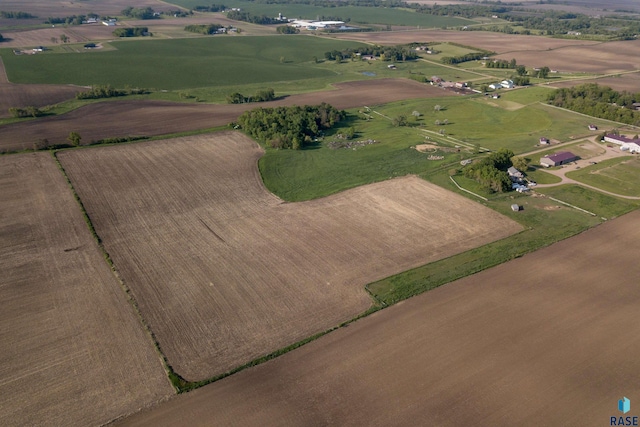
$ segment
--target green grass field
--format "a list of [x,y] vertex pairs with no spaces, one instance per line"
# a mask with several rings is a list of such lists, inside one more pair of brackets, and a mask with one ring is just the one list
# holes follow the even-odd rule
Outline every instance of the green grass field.
[[[479,96],[441,99],[412,100],[399,103],[395,103],[380,107],[379,112],[392,117],[402,114],[409,115],[415,110],[424,114],[424,128],[436,132],[443,130],[448,136],[467,143],[476,144],[495,150],[503,147],[511,149],[517,154],[534,150],[540,136],[545,136],[563,141],[569,140],[573,137],[588,135],[587,125],[592,122],[606,128],[605,123],[562,110],[554,109],[542,104],[535,104],[512,110],[502,107],[487,97]],[[446,125],[436,125],[436,120],[442,122],[446,119],[450,123]],[[444,107],[440,112],[434,111],[435,104]]]
[[640,201],[636,200],[629,200],[617,198],[609,195],[577,185],[562,185],[555,187],[541,188],[536,191],[553,197],[576,206],[594,213],[601,217],[612,219],[630,211],[636,209],[640,206]]
[[634,156],[624,157],[606,160],[583,169],[567,173],[568,177],[613,193],[629,196],[640,197],[640,184],[637,179],[640,173],[640,160]]
[[[343,127],[330,131],[317,146],[298,151],[267,149],[266,154],[259,160],[259,167],[265,184],[270,191],[287,201],[301,201],[329,195],[353,187],[409,174],[420,174],[438,169],[453,163],[457,164],[461,158],[468,157],[469,153],[446,152],[441,150],[430,153],[422,153],[411,147],[424,142],[424,135],[412,127],[394,127],[390,120],[374,114],[369,122],[357,118],[358,112],[352,110],[350,118]],[[352,125],[356,130],[355,140],[377,140],[376,144],[359,147],[355,150],[346,148],[332,149],[327,146],[328,142],[335,139],[334,135],[342,131]],[[428,155],[443,156],[443,160],[428,160]]]
[[[460,18],[422,14],[397,8],[383,8],[352,6],[323,7],[301,4],[271,4],[237,0],[224,1],[227,8],[236,7],[255,15],[277,16],[281,13],[288,18],[297,19],[332,19],[336,18],[343,21],[348,21],[352,24],[369,24],[419,27],[424,28],[456,27],[474,24],[476,21]],[[208,3],[200,0],[175,0],[170,3],[189,8]]]
[[361,45],[359,43],[314,37],[289,37],[285,36],[251,37],[221,36],[195,39],[118,41],[110,44],[118,50],[60,54],[54,52],[38,55],[14,55],[10,49],[0,50],[9,78],[13,83],[42,83],[90,85],[95,84],[110,84],[117,87],[134,86],[169,90],[204,87],[265,83],[315,78],[326,78],[336,75],[336,71],[312,65],[313,57],[323,58],[326,51]]

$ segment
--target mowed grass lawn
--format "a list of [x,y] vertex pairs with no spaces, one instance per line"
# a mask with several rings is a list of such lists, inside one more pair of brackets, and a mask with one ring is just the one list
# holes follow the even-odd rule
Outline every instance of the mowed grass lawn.
[[606,160],[583,169],[567,173],[568,177],[592,186],[614,193],[629,196],[640,197],[640,183],[638,183],[638,177],[640,173],[640,160],[634,156],[625,157]]
[[[502,148],[509,148],[517,154],[535,150],[541,136],[564,141],[591,135],[587,128],[590,122],[606,129],[606,122],[589,118],[567,111],[553,108],[543,104],[536,103],[515,109],[511,108],[513,104],[508,104],[503,108],[488,97],[478,96],[462,96],[453,98],[416,100],[390,104],[379,108],[379,112],[392,117],[399,115],[411,116],[412,111],[417,111],[424,115],[423,119],[425,129],[437,132],[443,131],[453,141],[458,140],[495,150]],[[449,121],[447,125],[437,125],[436,121],[442,122]],[[435,111],[436,104],[443,108],[439,111]]]
[[115,51],[59,54],[47,53],[36,55],[14,55],[11,49],[1,49],[0,54],[6,67],[9,79],[15,83],[38,83],[87,85],[110,84],[116,87],[130,86],[171,90],[203,87],[236,85],[328,77],[335,75],[335,71],[313,66],[313,57],[323,58],[325,52],[337,49],[360,46],[357,42],[301,36],[275,36],[253,37],[214,36],[194,39],[156,40],[125,40],[112,43]]

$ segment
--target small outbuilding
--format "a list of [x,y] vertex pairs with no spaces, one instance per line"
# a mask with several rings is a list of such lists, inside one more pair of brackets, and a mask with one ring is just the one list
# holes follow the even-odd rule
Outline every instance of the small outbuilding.
[[512,211],[516,212],[520,211],[520,206],[517,204],[512,204],[511,207]]

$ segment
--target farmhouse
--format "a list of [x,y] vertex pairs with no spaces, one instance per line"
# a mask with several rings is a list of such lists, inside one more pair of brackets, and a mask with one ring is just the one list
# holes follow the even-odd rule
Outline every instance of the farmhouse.
[[510,167],[509,167],[507,171],[509,176],[512,177],[520,179],[523,178],[523,174],[519,170],[512,166]]
[[501,89],[503,87],[501,83],[491,83],[493,84],[489,85],[489,88],[493,90]]
[[504,80],[500,83],[501,87],[507,89],[512,88],[514,87],[514,83],[512,80],[508,79],[506,80]]
[[546,156],[540,159],[540,164],[545,167],[550,167],[557,166],[575,161],[578,158],[573,153],[569,152],[561,152],[555,154]]

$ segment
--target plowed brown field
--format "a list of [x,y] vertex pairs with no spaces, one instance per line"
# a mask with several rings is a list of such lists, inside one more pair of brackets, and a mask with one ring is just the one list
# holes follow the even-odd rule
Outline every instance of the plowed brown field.
[[30,106],[41,107],[61,102],[65,100],[74,98],[77,92],[86,90],[85,88],[69,85],[43,85],[39,84],[35,85],[11,84],[7,80],[2,58],[0,58],[0,118],[5,117],[10,117],[9,108],[16,107],[20,108]]
[[[617,411],[617,400],[626,395],[632,402],[640,396],[640,292],[637,254],[640,250],[639,210],[572,238],[497,267],[444,286],[369,316],[277,359],[176,398],[148,412],[138,414],[117,425],[136,426],[211,425],[274,426],[287,425],[306,426],[501,426],[610,426],[610,417],[623,415]],[[638,414],[632,403],[630,415]]]
[[264,188],[256,164],[263,152],[256,143],[240,133],[226,133],[149,143],[62,152],[60,157],[114,263],[135,296],[171,365],[187,380],[202,380],[343,322],[368,308],[372,302],[363,288],[367,283],[501,238],[520,230],[520,225],[476,203],[412,176],[353,189],[327,198],[301,203],[284,203]]
[[15,151],[30,148],[41,139],[46,139],[51,143],[64,143],[70,131],[79,132],[85,142],[111,137],[146,136],[165,134],[225,125],[235,120],[244,111],[261,106],[270,107],[285,105],[308,105],[326,102],[340,109],[369,105],[375,105],[404,99],[455,96],[452,92],[406,79],[380,79],[382,80],[350,82],[338,84],[334,90],[289,96],[283,99],[267,103],[258,103],[234,105],[185,104],[157,101],[117,101],[88,105],[64,115],[55,117],[47,117],[32,121],[7,125],[0,127],[0,149]]
[[46,426],[99,425],[170,396],[173,390],[167,379],[159,357],[119,284],[104,260],[82,217],[81,212],[65,180],[49,154],[39,153],[25,155],[0,157],[0,302],[0,409],[0,426]]

